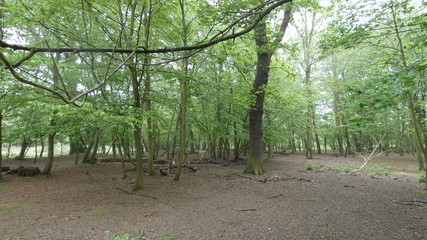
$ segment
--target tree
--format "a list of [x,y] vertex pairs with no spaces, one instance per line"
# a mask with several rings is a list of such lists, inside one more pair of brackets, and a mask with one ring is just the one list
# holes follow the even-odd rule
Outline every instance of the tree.
[[279,32],[271,42],[269,41],[267,33],[267,22],[265,19],[256,26],[255,33],[256,44],[258,48],[257,58],[258,57],[256,69],[256,74],[251,94],[253,95],[254,101],[250,106],[249,113],[249,153],[245,171],[251,173],[258,175],[264,173],[262,156],[263,150],[263,124],[262,126],[265,92],[265,88],[268,83],[268,81],[270,70],[271,58],[276,50],[286,31],[291,15],[292,6],[289,3],[285,11],[280,27]]
[[[302,71],[302,81],[305,86],[306,98],[306,154],[306,159],[313,159],[313,137],[316,130],[314,129],[315,111],[314,86],[312,77],[314,64],[316,63],[318,56],[317,52],[315,48],[318,40],[316,35],[318,34],[317,30],[320,24],[321,16],[317,11],[319,11],[319,6],[312,6],[309,8],[303,8],[300,10],[301,14],[301,26],[295,25],[295,29],[299,37],[301,52],[300,57],[297,61],[299,66]],[[317,133],[316,134],[317,145],[320,149]]]

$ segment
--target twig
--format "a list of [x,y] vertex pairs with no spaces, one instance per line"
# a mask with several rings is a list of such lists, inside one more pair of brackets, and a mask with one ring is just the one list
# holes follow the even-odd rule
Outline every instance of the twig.
[[411,205],[415,206],[422,207],[425,205],[423,204],[427,204],[427,201],[414,200],[412,201],[400,201],[394,200],[391,202],[397,203],[395,204],[406,205]]
[[250,209],[236,209],[239,211],[256,211],[256,209],[252,208],[248,208]]
[[277,195],[266,197],[269,198],[276,198],[282,196],[283,196],[283,194],[279,194]]

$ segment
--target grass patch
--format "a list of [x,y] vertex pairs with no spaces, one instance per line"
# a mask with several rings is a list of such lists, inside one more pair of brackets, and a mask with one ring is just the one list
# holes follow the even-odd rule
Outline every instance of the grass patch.
[[340,173],[342,172],[349,173],[352,169],[352,168],[347,166],[337,166],[330,168],[335,171],[336,173]]
[[389,176],[389,171],[384,169],[385,170],[379,169],[377,169],[374,171],[376,175],[383,176]]
[[127,233],[121,236],[115,236],[108,230],[104,233],[106,233],[106,236],[103,238],[106,240],[139,240],[144,238],[139,237],[135,237],[130,234]]
[[22,204],[9,204],[7,205],[0,205],[0,212],[9,212],[13,210],[22,206]]

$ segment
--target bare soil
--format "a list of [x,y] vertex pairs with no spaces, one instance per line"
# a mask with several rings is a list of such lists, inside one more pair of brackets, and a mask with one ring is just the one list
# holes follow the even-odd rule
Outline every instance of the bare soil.
[[[363,171],[352,174],[343,171],[359,167],[364,161],[358,157],[338,158],[323,154],[312,160],[305,160],[302,154],[285,156],[279,155],[265,162],[266,175],[260,176],[243,174],[244,162],[225,165],[221,162],[199,164],[196,171],[186,171],[179,182],[173,181],[172,176],[160,176],[144,177],[146,191],[135,194],[131,193],[135,172],[128,173],[128,178],[122,179],[121,163],[104,163],[93,165],[73,165],[73,157],[56,158],[51,176],[20,177],[15,175],[3,175],[4,181],[0,182],[0,239],[113,239],[117,236],[125,238],[127,234],[139,239],[165,240],[170,239],[342,239],[427,239],[427,196],[424,183],[418,182],[417,164],[412,156],[381,156],[371,161]],[[39,166],[42,170],[45,162],[42,158],[34,165],[31,159],[21,162],[5,159],[3,165],[14,168],[22,164],[26,166]],[[188,159],[200,159],[198,155],[192,155]],[[314,170],[306,170],[309,165]]]

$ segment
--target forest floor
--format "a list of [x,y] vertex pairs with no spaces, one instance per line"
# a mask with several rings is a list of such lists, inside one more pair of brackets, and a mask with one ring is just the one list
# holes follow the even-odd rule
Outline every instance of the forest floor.
[[[197,166],[197,171],[186,170],[178,183],[174,181],[172,176],[160,176],[144,177],[146,191],[135,194],[131,193],[135,172],[129,172],[127,178],[122,179],[121,163],[101,163],[93,165],[73,165],[73,157],[62,157],[55,159],[51,176],[20,177],[16,175],[3,175],[4,180],[0,184],[0,239],[114,239],[119,236],[123,239],[143,239],[160,240],[183,239],[243,239],[247,240],[278,239],[388,239],[427,239],[427,195],[425,184],[418,181],[417,162],[409,155],[402,157],[396,154],[374,158],[363,171],[351,174],[347,171],[361,166],[364,160],[359,157],[337,158],[327,154],[317,155],[315,160],[305,160],[303,153],[288,156],[276,155],[273,159],[265,161],[266,174],[262,176],[243,174],[244,162],[229,164],[222,162],[209,163],[203,162]],[[4,160],[3,166],[16,167],[20,164],[43,168],[45,160],[41,159],[35,164],[30,160],[20,162],[15,160]],[[190,155],[189,159],[200,159],[200,155]]]

